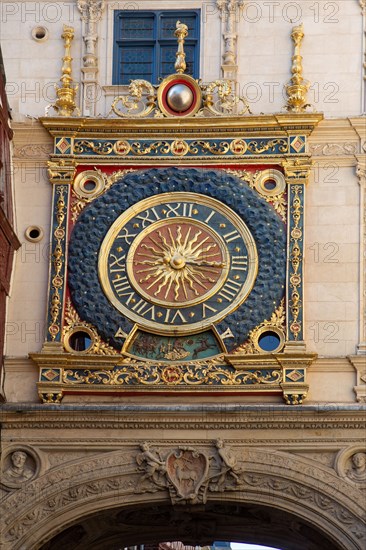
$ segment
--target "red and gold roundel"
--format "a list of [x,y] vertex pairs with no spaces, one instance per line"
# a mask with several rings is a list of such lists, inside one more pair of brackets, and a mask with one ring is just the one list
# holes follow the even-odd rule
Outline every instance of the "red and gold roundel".
[[167,77],[160,85],[158,91],[158,103],[160,108],[163,113],[169,116],[178,116],[182,117],[194,115],[201,107],[202,101],[202,94],[200,88],[195,80],[188,75],[180,74],[175,74]]

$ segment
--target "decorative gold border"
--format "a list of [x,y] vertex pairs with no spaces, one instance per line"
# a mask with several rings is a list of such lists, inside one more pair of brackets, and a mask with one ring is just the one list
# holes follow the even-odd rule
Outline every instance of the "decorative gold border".
[[240,306],[248,295],[254,284],[258,269],[258,256],[255,242],[249,230],[243,221],[236,213],[219,201],[208,196],[187,192],[176,192],[174,193],[163,193],[143,200],[132,206],[116,219],[107,233],[100,248],[98,263],[98,274],[101,285],[105,294],[114,307],[133,322],[140,324],[151,332],[159,334],[171,333],[172,328],[152,321],[144,323],[144,319],[127,308],[117,300],[111,286],[108,275],[108,253],[111,246],[118,234],[122,226],[135,216],[138,211],[164,203],[165,196],[167,202],[189,201],[211,207],[227,217],[240,233],[247,247],[249,259],[248,263],[249,267],[246,280],[235,300],[225,309],[205,322],[201,321],[174,328],[177,334],[182,334],[202,332],[204,328],[221,320]]

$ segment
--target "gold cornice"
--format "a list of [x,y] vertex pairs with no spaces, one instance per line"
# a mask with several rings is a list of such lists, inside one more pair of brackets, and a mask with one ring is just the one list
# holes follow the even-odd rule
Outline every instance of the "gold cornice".
[[75,136],[86,134],[96,136],[120,137],[122,135],[142,135],[146,137],[150,134],[178,135],[181,133],[185,135],[212,134],[217,133],[221,135],[238,132],[267,134],[272,136],[281,135],[293,135],[300,132],[304,135],[309,136],[323,118],[322,114],[317,113],[281,114],[269,115],[250,115],[242,117],[198,118],[188,117],[180,119],[174,118],[128,119],[95,119],[80,117],[43,117],[39,120],[47,130],[54,136],[66,135]]

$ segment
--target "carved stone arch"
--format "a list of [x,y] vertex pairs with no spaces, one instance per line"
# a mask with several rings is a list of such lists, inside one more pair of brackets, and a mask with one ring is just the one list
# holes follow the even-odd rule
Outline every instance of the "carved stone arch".
[[[141,474],[136,467],[136,450],[129,453],[118,451],[96,456],[90,459],[72,461],[51,470],[7,497],[0,509],[3,528],[0,538],[3,550],[38,549],[59,533],[91,516],[109,514],[111,510],[125,510],[158,506],[171,508],[169,494],[165,487],[152,484],[143,490],[138,489]],[[355,503],[363,501],[361,492],[351,484],[339,477],[334,470],[298,456],[282,452],[245,448],[237,453],[241,468],[240,485],[230,484],[222,491],[208,490],[206,507],[215,511],[215,505],[263,507],[289,514],[318,531],[339,550],[360,550],[364,548],[365,538],[365,519],[362,507]],[[177,505],[173,510],[184,510],[185,506]]]

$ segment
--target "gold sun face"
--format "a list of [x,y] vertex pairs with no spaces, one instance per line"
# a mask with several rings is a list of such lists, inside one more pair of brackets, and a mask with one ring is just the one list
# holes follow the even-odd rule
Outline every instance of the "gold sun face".
[[223,242],[219,235],[199,221],[190,221],[182,217],[156,222],[153,228],[146,228],[136,239],[130,249],[127,259],[127,273],[135,290],[153,303],[173,306],[188,307],[204,300],[218,289],[226,277],[229,269],[229,258]]
[[258,260],[255,242],[243,220],[227,206],[208,196],[185,192],[171,192],[144,199],[121,214],[111,226],[101,245],[98,263],[99,280],[106,297],[123,315],[140,326],[160,334],[185,334],[198,332],[217,323],[243,303],[254,285],[257,272]]

